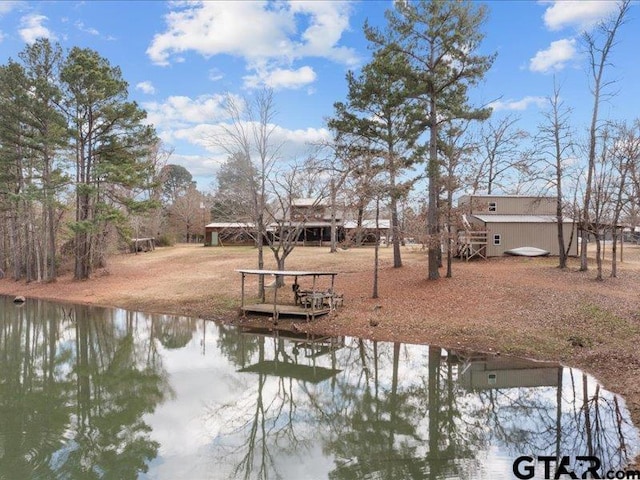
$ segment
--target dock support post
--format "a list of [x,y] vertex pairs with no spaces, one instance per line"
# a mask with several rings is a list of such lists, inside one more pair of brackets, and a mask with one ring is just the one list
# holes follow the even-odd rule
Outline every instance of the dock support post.
[[245,288],[245,287],[245,272],[241,273],[241,308],[243,312],[243,317],[246,317],[246,312],[244,309]]

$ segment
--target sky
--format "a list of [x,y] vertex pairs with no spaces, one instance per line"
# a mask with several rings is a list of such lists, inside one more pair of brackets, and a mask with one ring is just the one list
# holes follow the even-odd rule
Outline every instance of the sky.
[[[211,144],[211,138],[228,119],[222,105],[227,94],[252,99],[264,86],[274,89],[276,136],[283,144],[282,161],[304,160],[311,146],[330,137],[325,121],[332,115],[334,102],[346,100],[346,75],[349,70],[358,71],[370,58],[371,52],[363,32],[364,21],[384,28],[384,11],[393,7],[393,1],[171,1],[47,1],[17,2],[0,0],[0,62],[5,63],[37,38],[46,37],[68,50],[75,46],[93,49],[119,68],[129,85],[129,96],[148,112],[148,121],[154,125],[166,148],[173,151],[169,163],[182,165],[190,171],[202,191],[212,190],[217,169],[227,156]],[[483,29],[485,36],[479,54],[498,54],[484,81],[469,93],[474,104],[494,106],[494,116],[517,115],[521,127],[533,132],[540,123],[555,81],[560,85],[562,101],[573,110],[572,122],[580,135],[587,129],[592,105],[587,60],[580,39],[582,33],[592,31],[594,24],[616,12],[614,1],[506,1],[486,1],[490,15]],[[602,109],[602,118],[631,121],[640,116],[640,96],[636,85],[640,72],[637,50],[640,45],[640,6],[635,3],[615,45],[606,79],[613,82]]]

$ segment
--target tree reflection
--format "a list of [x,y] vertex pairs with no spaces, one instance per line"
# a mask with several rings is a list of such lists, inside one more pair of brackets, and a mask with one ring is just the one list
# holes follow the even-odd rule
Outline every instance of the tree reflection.
[[[509,463],[521,455],[582,455],[592,453],[600,457],[608,468],[618,468],[628,461],[625,438],[630,433],[616,396],[603,396],[597,384],[567,386],[562,372],[573,373],[558,366],[520,361],[513,364],[511,359],[487,360],[487,356],[460,356],[436,347],[429,347],[427,356],[405,346],[352,339],[320,363],[325,367],[340,368],[340,373],[319,382],[279,376],[282,372],[252,370],[252,365],[240,371],[258,373],[253,391],[245,391],[240,401],[210,409],[214,423],[222,425],[215,435],[215,444],[219,446],[217,456],[233,464],[231,471],[236,478],[277,478],[287,469],[285,459],[311,457],[320,443],[323,455],[333,459],[334,466],[327,474],[332,479],[379,478],[416,479],[472,478],[486,468],[487,453],[498,447]],[[243,366],[254,362],[265,364],[272,358],[286,364],[302,362],[295,343],[261,337],[257,354],[245,354]],[[484,367],[485,384],[475,386],[468,378],[469,372]]]
[[54,308],[47,304],[35,303],[32,308],[16,308],[5,296],[0,299],[0,478],[12,479],[37,477],[44,478],[53,476],[50,463],[54,454],[62,445],[62,438],[71,410],[67,403],[67,399],[72,391],[72,382],[62,377],[61,370],[71,356],[70,350],[58,346],[61,327]]
[[[195,471],[205,471],[197,462],[208,462],[214,478],[292,478],[305,477],[341,479],[372,478],[401,479],[491,478],[488,467],[509,465],[518,455],[570,456],[592,454],[598,456],[608,470],[622,467],[638,450],[638,437],[619,398],[601,388],[593,379],[571,368],[479,354],[460,354],[435,347],[374,342],[357,339],[333,339],[278,332],[247,335],[229,326],[184,319],[84,307],[66,307],[30,301],[20,309],[5,298],[0,306],[0,478],[137,478],[150,467],[174,473],[190,447],[176,448],[169,438],[163,458],[151,463],[161,449],[149,427],[171,428],[181,421],[181,439],[203,432],[208,443],[199,436],[188,454]],[[170,368],[177,394],[155,418],[152,413],[172,393],[164,363]],[[200,336],[200,348],[193,342],[194,332]]]
[[168,386],[150,335],[150,325],[139,326],[137,314],[127,312],[124,318],[115,318],[114,311],[75,306],[71,315],[57,305],[29,301],[23,309],[17,310],[6,304],[2,305],[1,367],[0,398],[3,413],[0,417],[0,436],[2,448],[0,471],[5,478],[136,478],[139,472],[147,471],[147,462],[157,455],[158,444],[149,438],[150,427],[143,421],[143,415],[152,411],[168,392]]
[[212,324],[217,331],[217,347],[222,354],[236,366],[240,367],[244,367],[250,358],[260,349],[260,337],[249,335],[243,335],[238,328],[230,325],[220,324]]
[[163,346],[168,349],[177,349],[185,347],[192,339],[196,328],[196,319],[165,315],[150,315],[153,327],[153,336],[158,339]]

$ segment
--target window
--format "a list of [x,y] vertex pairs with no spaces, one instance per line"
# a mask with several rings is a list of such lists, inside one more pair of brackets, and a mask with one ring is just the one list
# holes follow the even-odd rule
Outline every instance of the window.
[[496,202],[489,202],[488,207],[488,211],[491,212],[496,212],[497,210],[497,206]]
[[496,245],[501,245],[501,235],[499,234],[494,234],[493,237],[493,244]]

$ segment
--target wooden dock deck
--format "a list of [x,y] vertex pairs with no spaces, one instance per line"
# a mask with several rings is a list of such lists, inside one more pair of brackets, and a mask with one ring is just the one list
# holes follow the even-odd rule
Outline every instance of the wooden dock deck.
[[289,316],[301,316],[307,318],[307,319],[312,318],[330,313],[331,309],[329,308],[321,308],[313,309],[300,306],[281,304],[274,305],[272,304],[265,303],[261,304],[251,304],[242,306],[241,308],[244,312],[266,314],[274,314],[274,308],[278,316],[282,315]]
[[[342,305],[343,297],[335,294],[334,287],[336,272],[312,271],[297,271],[241,269],[235,270],[241,274],[241,310],[245,313],[271,314],[275,322],[281,315],[305,317],[307,321],[314,320],[318,316],[326,315],[335,310],[336,306]],[[265,276],[273,276],[276,281],[278,277],[294,277],[293,291],[296,301],[294,305],[287,303],[278,303],[278,287],[274,288],[272,303],[245,304],[245,279],[246,275],[256,275],[262,277],[263,281]],[[311,290],[306,290],[302,296],[298,283],[298,278],[310,277],[312,282]],[[328,290],[319,291],[317,283],[321,277],[330,277],[330,286]]]

